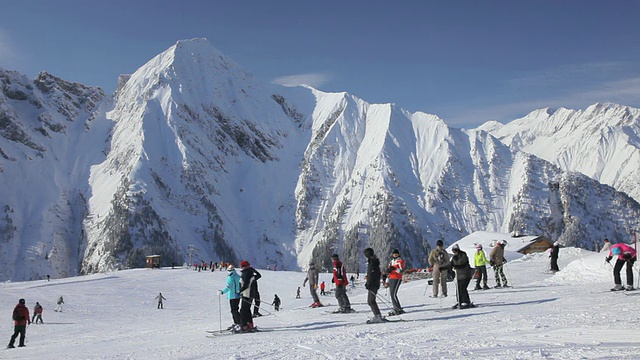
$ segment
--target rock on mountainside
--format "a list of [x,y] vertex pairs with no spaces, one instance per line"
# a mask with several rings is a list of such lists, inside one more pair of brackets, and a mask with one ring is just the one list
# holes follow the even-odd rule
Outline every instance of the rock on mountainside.
[[260,267],[276,263],[282,268],[306,267],[310,260],[329,268],[329,255],[338,252],[350,268],[364,270],[363,248],[373,246],[384,261],[394,247],[400,249],[409,265],[424,266],[431,246],[440,238],[448,244],[476,230],[543,234],[567,244],[592,248],[605,236],[618,240],[628,238],[625,228],[638,227],[640,205],[630,197],[577,172],[567,172],[548,161],[506,145],[486,131],[452,129],[435,115],[408,112],[390,104],[372,104],[345,93],[326,93],[307,87],[270,89],[201,38],[179,42],[130,75],[121,76],[114,97],[105,96],[100,89],[67,82],[44,73],[33,82],[14,72],[0,71],[0,178],[3,185],[0,198],[0,257],[7,265],[0,270],[0,279],[36,278],[44,275],[61,276],[143,265],[145,255],[162,254],[163,264],[246,259]]

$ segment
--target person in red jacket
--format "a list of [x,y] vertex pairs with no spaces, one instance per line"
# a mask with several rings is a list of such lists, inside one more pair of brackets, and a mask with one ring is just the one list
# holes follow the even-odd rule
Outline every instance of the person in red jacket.
[[36,304],[34,308],[34,313],[32,321],[33,322],[36,324],[41,323],[43,323],[42,317],[43,307],[38,303],[40,302],[36,302]]
[[398,315],[405,313],[399,302],[397,295],[399,288],[402,282],[403,273],[405,269],[405,265],[404,261],[400,256],[398,248],[393,250],[391,263],[389,263],[388,272],[388,277],[389,291],[393,306],[393,310],[387,315],[391,316]]
[[335,296],[338,302],[339,308],[337,311],[339,313],[346,313],[355,312],[351,308],[350,302],[348,297],[346,293],[346,288],[349,283],[347,277],[347,273],[345,268],[343,264],[339,259],[337,254],[332,254],[333,270],[333,278],[335,285]]
[[25,347],[24,341],[25,343],[26,329],[27,325],[31,323],[29,311],[25,304],[25,299],[20,299],[13,311],[14,329],[14,333],[11,338],[7,348],[14,348],[15,339],[20,335],[19,343],[19,347]]

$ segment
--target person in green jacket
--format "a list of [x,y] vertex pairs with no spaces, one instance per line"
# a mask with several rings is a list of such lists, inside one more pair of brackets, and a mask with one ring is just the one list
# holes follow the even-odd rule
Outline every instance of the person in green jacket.
[[[486,255],[481,244],[476,244],[476,248],[477,250],[474,257],[474,262],[476,270],[477,276],[475,290],[480,290],[482,289],[486,290],[491,288],[487,284],[487,271],[486,266],[489,262],[486,257]],[[481,280],[483,283],[483,287],[480,286]]]

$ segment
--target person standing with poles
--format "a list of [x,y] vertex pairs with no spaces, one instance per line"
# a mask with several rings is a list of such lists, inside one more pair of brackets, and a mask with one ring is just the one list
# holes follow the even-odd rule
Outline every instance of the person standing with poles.
[[318,288],[319,274],[313,261],[310,261],[309,268],[307,272],[307,276],[303,283],[303,288],[308,281],[310,287],[309,289],[313,300],[313,303],[309,306],[313,308],[324,306],[321,303],[316,290]]
[[405,313],[399,302],[397,294],[400,286],[402,282],[403,273],[405,269],[405,262],[400,256],[398,248],[393,250],[392,255],[392,259],[389,265],[388,270],[388,274],[389,290],[391,299],[393,306],[393,310],[387,315],[391,316],[398,315]]
[[[610,290],[615,291],[625,290],[629,291],[634,290],[633,283],[633,266],[637,258],[636,250],[628,245],[623,243],[612,245],[608,256],[605,261],[609,264],[614,255],[618,257],[613,269],[615,287]],[[627,286],[623,288],[621,280],[620,271],[626,263],[626,268]]]
[[343,264],[339,259],[337,254],[332,254],[333,272],[333,278],[335,285],[335,296],[337,300],[339,308],[336,312],[339,313],[350,313],[355,311],[351,307],[349,299],[346,293],[346,288],[349,283],[347,277],[347,273],[345,268]]
[[11,338],[7,348],[15,348],[14,344],[17,337],[20,336],[19,343],[18,347],[25,347],[26,326],[31,323],[30,316],[28,308],[25,305],[25,299],[19,299],[18,303],[15,307],[13,311],[12,319],[14,320],[14,333]]
[[367,264],[365,288],[368,292],[367,302],[374,316],[366,322],[369,324],[374,323],[380,323],[389,321],[382,316],[376,301],[377,291],[379,290],[381,278],[380,263],[379,259],[376,257],[372,248],[366,248],[363,253],[367,259]]
[[227,294],[227,298],[229,302],[230,306],[230,311],[232,315],[233,325],[229,326],[226,330],[230,330],[234,329],[239,330],[241,326],[241,318],[239,310],[240,303],[241,299],[240,292],[241,287],[240,282],[241,277],[236,271],[233,265],[229,265],[227,268],[228,273],[226,281],[226,287],[219,291],[219,295]]
[[456,272],[457,284],[457,291],[458,303],[453,307],[455,308],[466,309],[471,307],[475,307],[470,300],[467,288],[472,278],[473,271],[470,265],[467,254],[459,248],[458,244],[454,244],[452,250],[454,255],[451,260],[452,265]]
[[250,265],[249,261],[243,260],[240,264],[242,269],[241,272],[241,284],[240,291],[242,301],[240,310],[241,324],[240,332],[252,332],[254,329],[253,319],[251,311],[252,301],[251,296],[252,284],[255,283],[254,269]]
[[504,285],[504,287],[508,287],[507,279],[504,273],[503,268],[504,264],[506,263],[506,259],[504,257],[504,249],[507,243],[505,240],[500,240],[493,248],[490,253],[490,264],[493,268],[495,273],[495,278],[496,284],[495,288],[502,288],[501,281],[501,278]]
[[433,267],[432,277],[433,281],[433,298],[437,298],[440,285],[442,288],[442,293],[443,297],[447,297],[447,273],[450,267],[450,260],[449,255],[444,248],[442,239],[436,242],[436,247],[430,252],[428,260],[430,265]]
[[[476,248],[477,250],[474,256],[474,263],[477,274],[478,272],[478,277],[476,283],[475,290],[479,290],[483,289],[485,290],[490,289],[487,284],[487,271],[486,266],[489,262],[486,257],[486,255],[481,244],[476,244]],[[483,283],[483,287],[480,286],[481,280]]]

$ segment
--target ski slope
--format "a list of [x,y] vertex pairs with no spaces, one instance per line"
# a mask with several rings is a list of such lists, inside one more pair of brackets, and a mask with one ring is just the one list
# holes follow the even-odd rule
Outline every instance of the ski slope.
[[[450,310],[455,301],[455,288],[449,283],[449,298],[432,299],[425,280],[412,281],[401,286],[398,296],[407,313],[390,319],[404,321],[368,325],[364,322],[372,315],[366,303],[366,291],[360,282],[349,294],[356,314],[330,314],[337,303],[332,296],[321,297],[324,303],[334,305],[316,309],[306,308],[312,301],[307,288],[301,288],[302,299],[295,299],[296,288],[303,284],[305,273],[261,270],[263,276],[259,283],[266,316],[255,319],[255,324],[266,331],[258,333],[207,337],[206,330],[218,330],[232,323],[226,298],[219,298],[216,291],[224,285],[226,271],[198,272],[191,269],[139,269],[71,278],[18,283],[2,282],[0,294],[0,330],[6,345],[12,332],[11,312],[20,297],[24,297],[31,312],[37,300],[44,306],[43,324],[28,326],[26,348],[0,350],[1,359],[352,359],[595,359],[637,359],[640,352],[640,318],[637,308],[640,298],[640,292],[609,292],[612,285],[611,267],[603,261],[605,255],[572,248],[560,250],[560,273],[547,275],[548,254],[537,254],[510,261],[504,269],[513,288],[470,291],[471,300],[480,307],[463,310]],[[276,314],[270,305],[276,292],[282,300],[282,310]],[[384,313],[389,311],[389,298],[382,289],[379,304]],[[65,300],[63,312],[54,312],[55,301],[62,294]],[[164,310],[157,310],[155,298],[161,291],[165,298]],[[330,274],[321,274],[321,280],[330,284]],[[488,285],[494,284],[491,270]]]

